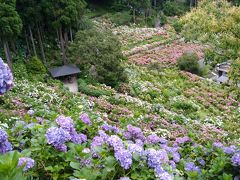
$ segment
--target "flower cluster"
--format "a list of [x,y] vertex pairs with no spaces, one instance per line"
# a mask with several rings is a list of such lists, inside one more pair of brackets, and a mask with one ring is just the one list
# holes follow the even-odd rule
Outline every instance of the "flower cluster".
[[139,139],[143,141],[145,141],[145,136],[143,134],[142,130],[139,128],[131,125],[127,125],[127,130],[128,131],[124,132],[124,136],[125,138],[130,140],[131,139]]
[[104,123],[101,127],[101,129],[107,132],[117,133],[117,134],[121,132],[119,128],[117,126],[113,126],[106,123]]
[[89,114],[84,113],[82,114],[81,114],[80,118],[84,124],[85,123],[87,125],[91,126],[92,124],[91,120],[88,115]]
[[48,144],[52,145],[53,146],[57,149],[61,151],[62,151],[66,152],[67,150],[67,146],[64,144],[71,139],[71,137],[69,133],[70,132],[68,132],[62,128],[52,127],[48,129],[46,135],[45,135],[47,139]]
[[65,144],[66,142],[71,141],[74,143],[79,144],[83,143],[87,141],[87,136],[84,134],[78,134],[74,127],[74,125],[73,121],[70,117],[60,116],[56,119],[56,123],[60,126],[60,128],[54,127],[49,128],[46,134],[46,136],[48,143],[55,147],[57,149],[65,152],[67,151],[67,147]]
[[12,88],[13,84],[13,76],[11,71],[7,64],[4,63],[1,57],[0,59],[0,95],[4,94],[4,93]]
[[0,129],[0,153],[4,154],[5,153],[11,150],[12,150],[12,146],[9,142],[8,140],[8,136],[6,132],[4,130]]
[[199,167],[198,166],[194,166],[196,165],[192,162],[187,162],[185,165],[185,170],[189,172],[189,171],[193,171],[200,172],[201,171]]
[[231,160],[234,166],[240,166],[240,151],[238,152],[237,152],[233,155]]
[[24,166],[24,169],[22,170],[26,171],[34,166],[35,162],[33,159],[26,157],[21,157],[23,158],[19,158],[18,165],[19,167]]

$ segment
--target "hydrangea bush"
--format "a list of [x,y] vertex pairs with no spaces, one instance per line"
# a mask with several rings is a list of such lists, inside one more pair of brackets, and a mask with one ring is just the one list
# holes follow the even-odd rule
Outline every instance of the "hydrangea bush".
[[4,94],[6,92],[12,88],[13,84],[13,76],[11,71],[7,64],[3,62],[2,58],[0,56],[0,95]]

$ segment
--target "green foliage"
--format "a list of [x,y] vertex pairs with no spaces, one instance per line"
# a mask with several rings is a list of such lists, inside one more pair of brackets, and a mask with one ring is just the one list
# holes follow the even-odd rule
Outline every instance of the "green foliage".
[[112,94],[108,91],[96,89],[94,89],[90,87],[89,86],[83,79],[79,79],[78,81],[78,85],[79,91],[87,95],[97,97],[104,95],[110,96],[108,95]]
[[5,154],[0,154],[0,179],[5,180],[26,180],[27,178],[23,176],[23,167],[17,167],[18,163],[19,156],[17,151],[12,151]]
[[15,7],[7,4],[5,1],[0,1],[0,33],[1,31],[0,38],[3,40],[8,40],[13,38],[20,34],[22,27],[22,23],[21,19],[18,14],[15,10]]
[[179,31],[180,33],[182,29],[182,25],[178,20],[174,20],[172,24],[173,28],[174,26],[175,31],[179,33]]
[[111,86],[117,86],[119,82],[123,82],[126,81],[126,77],[124,73],[124,69],[122,63],[123,56],[121,52],[121,48],[120,44],[116,38],[109,32],[101,31],[97,31],[94,29],[84,31],[80,31],[77,33],[75,41],[70,45],[69,50],[70,57],[72,62],[78,65],[85,75],[91,77],[101,83],[104,83]]
[[47,71],[41,60],[37,57],[33,56],[35,57],[33,57],[27,61],[26,62],[26,66],[28,73],[35,74],[46,74],[47,72]]
[[109,19],[115,24],[119,26],[122,25],[128,25],[130,24],[132,20],[132,16],[130,15],[129,11],[125,11],[123,12],[119,12],[109,15]]
[[233,6],[225,0],[216,1],[210,0],[205,0],[200,2],[198,7],[185,15],[185,16],[181,18],[180,22],[183,26],[181,34],[188,40],[197,40],[206,43],[210,43],[213,47],[213,57],[212,61],[219,61],[216,63],[226,60],[235,59],[239,56],[240,48],[240,42],[239,38],[240,30],[240,7]]
[[239,58],[235,60],[233,61],[232,61],[230,70],[229,75],[229,76],[231,80],[233,85],[236,86],[240,85],[240,58]]
[[178,57],[177,63],[180,70],[187,71],[195,74],[199,74],[200,72],[200,68],[198,62],[198,57],[196,53],[191,53],[185,52],[179,59]]
[[183,14],[184,13],[184,9],[183,6],[179,5],[180,4],[174,1],[169,1],[169,0],[165,2],[163,6],[163,11],[165,15],[170,16],[178,16]]

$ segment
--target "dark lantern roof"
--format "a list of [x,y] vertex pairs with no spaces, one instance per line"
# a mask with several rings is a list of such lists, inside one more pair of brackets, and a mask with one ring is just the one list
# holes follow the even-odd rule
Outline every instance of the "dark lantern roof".
[[54,78],[59,77],[66,76],[80,73],[80,69],[75,65],[71,64],[67,64],[69,65],[66,65],[58,67],[52,68],[49,70],[53,78],[54,76]]

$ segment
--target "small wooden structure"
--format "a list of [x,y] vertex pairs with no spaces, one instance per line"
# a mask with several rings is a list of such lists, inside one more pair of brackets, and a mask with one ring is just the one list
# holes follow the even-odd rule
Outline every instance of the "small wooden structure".
[[69,65],[65,65],[58,67],[52,68],[49,70],[53,78],[56,78],[62,81],[63,81],[65,87],[66,87],[72,92],[78,92],[77,75],[78,74],[81,72],[79,68],[75,65],[71,64],[67,64]]

